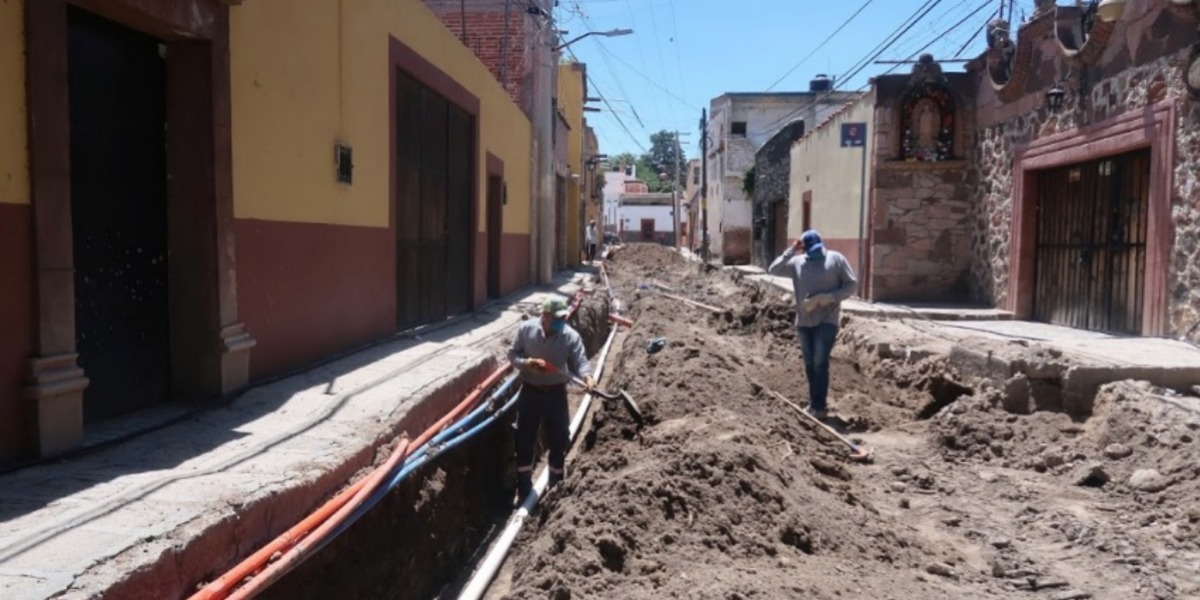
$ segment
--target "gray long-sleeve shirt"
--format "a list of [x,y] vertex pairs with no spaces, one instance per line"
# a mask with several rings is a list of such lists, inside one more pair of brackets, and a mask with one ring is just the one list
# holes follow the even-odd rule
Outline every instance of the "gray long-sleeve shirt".
[[[524,322],[519,326],[508,354],[509,359],[519,371],[522,381],[538,386],[546,386],[564,384],[570,381],[570,372],[582,378],[591,375],[591,367],[586,355],[581,336],[569,325],[565,326],[562,332],[548,336],[544,332],[540,319],[531,319]],[[525,361],[530,358],[541,358],[557,369],[558,373],[552,373],[526,368]]]
[[[824,261],[810,261],[806,255],[796,255],[793,247],[788,247],[768,268],[769,274],[777,276],[789,276],[792,280],[797,311],[795,325],[799,327],[811,327],[826,323],[840,325],[840,304],[857,290],[858,282],[849,263],[841,253],[826,248]],[[832,296],[836,302],[816,307],[809,311],[804,310],[804,300],[813,296],[826,293]]]

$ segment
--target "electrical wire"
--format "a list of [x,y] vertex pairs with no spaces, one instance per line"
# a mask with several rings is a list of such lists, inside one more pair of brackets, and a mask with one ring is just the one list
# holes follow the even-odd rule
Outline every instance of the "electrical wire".
[[850,80],[880,56],[923,19],[944,0],[927,0],[925,4],[919,8],[911,15],[895,30],[847,71],[835,79],[830,90],[823,94],[819,94],[811,101],[797,108],[756,131],[752,135],[774,132],[779,125],[790,121],[796,116],[816,107],[821,101],[837,91],[839,86]]
[[822,48],[847,26],[870,5],[875,1],[873,0],[866,0],[858,9],[812,50],[773,83],[764,90],[768,92],[772,90],[789,76],[797,69],[804,64],[818,51]]

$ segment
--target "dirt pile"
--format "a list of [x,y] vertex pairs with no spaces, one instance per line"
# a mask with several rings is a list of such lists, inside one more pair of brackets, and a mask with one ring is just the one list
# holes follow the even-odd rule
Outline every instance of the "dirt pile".
[[[736,598],[855,598],[962,597],[940,592],[927,580],[954,575],[953,557],[941,554],[888,518],[863,493],[858,467],[847,461],[845,449],[819,436],[765,388],[802,402],[807,389],[792,342],[769,333],[780,328],[770,321],[789,317],[783,301],[757,288],[741,288],[728,276],[710,273],[702,281],[717,288],[717,295],[756,317],[745,323],[647,294],[634,301],[629,314],[637,323],[623,340],[609,386],[625,388],[637,398],[649,422],[640,433],[618,406],[606,407],[596,414],[592,432],[563,486],[548,497],[514,557],[514,575],[509,598],[652,598],[675,597]],[[878,387],[838,360],[835,393],[859,396],[865,404]],[[612,277],[621,283],[648,275],[639,264],[627,270],[628,256],[613,265]],[[667,339],[662,350],[648,353],[646,344],[659,336]],[[735,294],[720,292],[727,283]]]
[[581,334],[588,357],[595,356],[607,340],[611,325],[609,320],[610,300],[605,293],[593,293],[586,295],[567,323]]

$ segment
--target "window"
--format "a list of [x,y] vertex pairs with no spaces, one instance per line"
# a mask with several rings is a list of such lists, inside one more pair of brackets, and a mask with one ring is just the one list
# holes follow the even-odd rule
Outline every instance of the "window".
[[732,122],[731,127],[731,134],[736,135],[745,136],[747,133],[747,122]]
[[701,169],[698,167],[693,167],[693,185],[699,185],[700,181],[700,177]]

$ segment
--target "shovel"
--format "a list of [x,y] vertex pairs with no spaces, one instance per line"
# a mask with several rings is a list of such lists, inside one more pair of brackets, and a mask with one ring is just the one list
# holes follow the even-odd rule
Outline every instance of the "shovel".
[[[608,400],[620,400],[627,411],[640,428],[644,423],[644,418],[637,404],[632,397],[627,391],[622,390],[617,393],[606,392],[594,387],[590,392]],[[583,388],[587,389],[586,383],[580,378],[571,373],[570,378],[571,383]],[[552,373],[559,373],[561,372],[552,365],[546,362],[546,371]]]
[[763,388],[771,395],[783,402],[795,410],[813,424],[826,431],[848,447],[850,451],[849,457],[852,461],[859,462],[871,462],[873,459],[873,453],[872,449],[864,445],[859,445],[855,444],[836,430],[814,416],[809,414],[802,408],[779,393],[769,389]]

